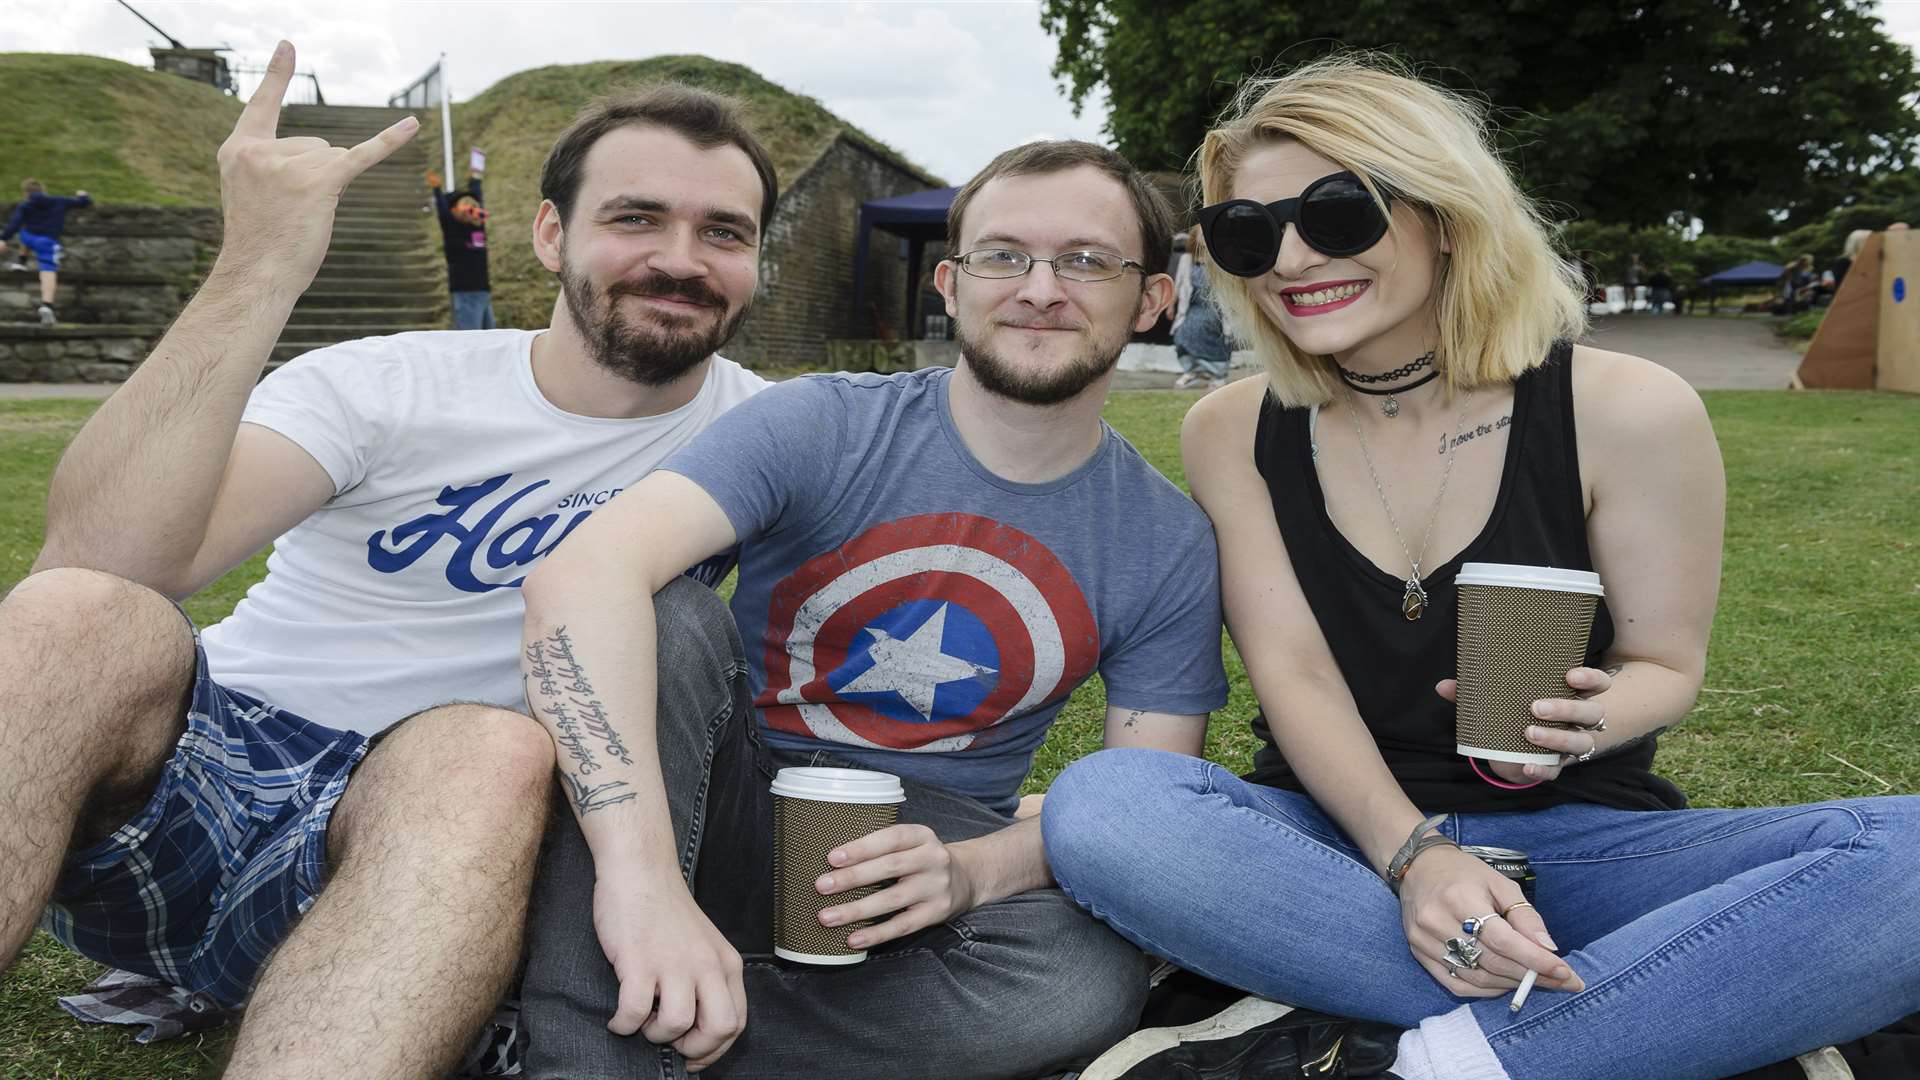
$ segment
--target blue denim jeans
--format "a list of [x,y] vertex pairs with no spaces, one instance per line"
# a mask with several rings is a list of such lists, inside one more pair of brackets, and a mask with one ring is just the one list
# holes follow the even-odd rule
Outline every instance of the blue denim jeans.
[[[1578,994],[1537,990],[1516,1016],[1505,997],[1472,1001],[1472,1013],[1509,1074],[1516,1078],[1717,1078],[1857,1037],[1920,1008],[1920,799],[1902,796],[1761,809],[1631,812],[1578,803],[1530,813],[1451,815],[1441,829],[1460,843],[1516,848],[1529,853],[1538,876],[1536,908],[1587,988]],[[1212,762],[1163,752],[1119,748],[1076,762],[1054,782],[1044,805],[1043,836],[1055,876],[1066,893],[1144,949],[1222,982],[1292,1004],[1408,1027],[1463,1005],[1412,959],[1402,928],[1399,902],[1347,838],[1308,796],[1247,783]]]
[[489,291],[457,291],[451,293],[454,330],[489,330],[495,328],[495,319]]

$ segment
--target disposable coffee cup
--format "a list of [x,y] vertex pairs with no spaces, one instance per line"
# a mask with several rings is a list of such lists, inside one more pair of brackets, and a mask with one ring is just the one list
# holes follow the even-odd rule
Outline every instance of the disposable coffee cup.
[[848,903],[879,890],[881,883],[824,896],[814,887],[818,878],[832,869],[826,855],[836,848],[896,822],[898,806],[906,797],[897,776],[874,771],[821,767],[780,768],[772,784],[775,835],[774,858],[774,951],[777,957],[807,964],[846,965],[863,961],[868,953],[847,947],[848,935],[869,921],[824,928],[817,917],[825,907]]
[[1532,715],[1531,706],[1537,699],[1574,697],[1565,675],[1585,662],[1593,618],[1603,591],[1598,574],[1588,571],[1493,563],[1466,563],[1455,578],[1459,601],[1456,730],[1457,752],[1465,756],[1513,763],[1558,764],[1560,756],[1527,740],[1526,727],[1544,723]]

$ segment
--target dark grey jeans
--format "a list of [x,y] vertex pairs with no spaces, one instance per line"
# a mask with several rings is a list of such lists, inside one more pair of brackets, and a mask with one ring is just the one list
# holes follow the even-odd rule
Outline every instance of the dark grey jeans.
[[[978,907],[942,925],[874,949],[865,962],[845,968],[818,968],[778,961],[772,954],[771,778],[777,766],[840,763],[823,754],[775,757],[761,742],[747,688],[744,652],[731,615],[714,592],[682,579],[655,596],[660,640],[658,745],[680,863],[701,908],[743,956],[748,1007],[747,1030],[722,1059],[701,1075],[728,1078],[872,1077],[893,1080],[1042,1076],[1085,1063],[1133,1029],[1146,999],[1148,966],[1144,956],[1053,888]],[[591,918],[593,859],[571,814],[557,811],[535,885],[523,995],[527,1074],[532,1080],[684,1077],[684,1063],[671,1050],[606,1030],[618,999],[618,983],[598,943]],[[908,781],[899,821],[924,824],[949,843],[996,831],[1010,822],[973,799]]]

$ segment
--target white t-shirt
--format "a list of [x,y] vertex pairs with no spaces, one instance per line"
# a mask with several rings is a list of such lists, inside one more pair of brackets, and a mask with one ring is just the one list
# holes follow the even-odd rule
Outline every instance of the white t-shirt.
[[[276,541],[265,579],[251,588],[230,616],[201,636],[215,680],[329,727],[375,733],[422,709],[460,700],[524,709],[518,659],[524,610],[518,587],[529,569],[594,511],[767,382],[717,355],[695,399],[671,413],[638,419],[593,418],[563,412],[541,394],[532,375],[531,347],[536,331],[495,330],[410,333],[343,343],[302,355],[265,379],[252,394],[242,421],[274,430],[304,448],[332,477],[336,493],[324,506]],[[722,558],[693,571],[710,585],[726,567]]]

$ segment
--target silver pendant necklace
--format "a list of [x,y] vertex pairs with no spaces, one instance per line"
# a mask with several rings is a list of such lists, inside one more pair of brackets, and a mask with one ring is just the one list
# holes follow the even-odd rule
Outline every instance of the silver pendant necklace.
[[[1426,554],[1435,522],[1443,500],[1460,440],[1458,436],[1472,397],[1472,390],[1466,392],[1454,427],[1441,482],[1428,517],[1418,558],[1409,549],[1371,456],[1357,417],[1358,404],[1349,387],[1348,401],[1350,418],[1355,432],[1357,442],[1379,498],[1410,567],[1410,576],[1406,579],[1401,611],[1407,621],[1415,621],[1421,618],[1427,605],[1428,596],[1422,583],[1421,563]],[[1397,413],[1397,406],[1388,417]]]

